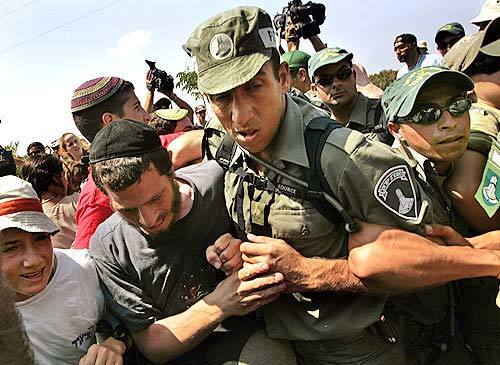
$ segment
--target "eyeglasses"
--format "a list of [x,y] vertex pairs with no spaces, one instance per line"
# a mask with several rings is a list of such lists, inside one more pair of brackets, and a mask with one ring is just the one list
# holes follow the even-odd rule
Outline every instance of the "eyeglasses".
[[426,125],[433,124],[439,120],[446,109],[452,116],[458,117],[462,115],[471,108],[472,100],[464,96],[456,99],[449,104],[443,107],[437,104],[416,105],[411,113],[406,117],[398,117],[395,122],[411,122]]
[[339,80],[344,81],[348,79],[351,75],[353,71],[351,67],[345,67],[341,69],[335,74],[323,75],[316,79],[315,83],[319,85],[324,88],[325,87],[331,86],[335,78]]

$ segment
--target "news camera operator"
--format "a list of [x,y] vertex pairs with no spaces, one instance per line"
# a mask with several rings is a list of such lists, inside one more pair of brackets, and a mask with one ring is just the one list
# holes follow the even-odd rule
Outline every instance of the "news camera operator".
[[[180,109],[184,109],[188,111],[187,117],[193,122],[193,117],[194,113],[193,110],[189,104],[179,97],[173,92],[174,88],[174,82],[173,77],[162,70],[157,69],[154,62],[146,61],[150,67],[150,69],[146,75],[146,87],[148,90],[144,104],[144,108],[148,114],[158,109],[163,109],[163,107],[158,108],[153,106],[155,89],[156,90],[164,95],[171,101],[175,103]],[[167,105],[169,104],[164,102],[160,105]]]
[[[310,1],[304,4],[299,0],[292,0],[283,8],[282,13],[277,14],[274,18],[274,24],[277,31],[277,36],[281,44],[281,39],[285,40],[287,44],[287,53],[299,50],[300,38],[308,39],[311,43],[317,53],[328,46],[323,42],[319,36],[321,31],[320,27],[324,22],[326,18],[326,9],[324,5],[319,3],[314,3]],[[355,60],[352,60],[352,67],[354,72],[357,89],[368,98],[379,99],[383,91],[378,87],[372,83],[364,66]],[[327,110],[329,109],[324,105],[314,91],[306,94],[313,104]],[[279,43],[279,52],[283,55],[285,52]],[[292,74],[292,82],[295,75]],[[291,85],[296,88],[298,85]],[[307,75],[312,79],[312,75]]]

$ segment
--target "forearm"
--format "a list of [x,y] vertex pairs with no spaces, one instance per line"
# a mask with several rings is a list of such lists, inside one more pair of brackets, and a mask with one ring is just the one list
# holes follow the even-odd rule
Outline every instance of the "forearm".
[[467,239],[473,247],[480,249],[500,250],[500,230],[495,230],[478,236],[472,237]]
[[154,92],[154,89],[153,91],[149,91],[148,89],[148,91],[145,98],[143,107],[146,112],[148,113],[152,113],[153,111]]
[[187,132],[177,138],[170,143],[167,149],[171,154],[172,166],[174,170],[181,167],[185,166],[194,161],[201,158],[202,154],[202,148],[203,130],[196,130]]
[[[209,335],[225,317],[219,306],[208,304],[204,299],[199,301],[187,310],[179,314],[162,319],[157,321],[144,330],[133,334],[133,337],[143,354],[150,360],[156,363],[164,363],[177,357],[193,348]],[[206,299],[210,299],[208,294]]]
[[319,37],[320,36],[316,35],[310,37],[309,40],[313,46],[316,52],[317,52],[327,47],[322,41]]
[[367,292],[367,288],[363,282],[349,269],[348,261],[345,259],[306,258],[305,258],[304,257],[302,264],[298,266],[299,273],[292,279],[294,283],[288,291],[305,291],[322,292],[329,291],[341,294],[363,294]]
[[387,291],[388,293],[441,284],[455,280],[486,276],[497,276],[500,269],[500,262],[499,257],[495,252],[487,250],[478,250],[470,247],[438,245],[418,235],[398,230],[388,230],[381,233],[376,240],[368,244],[351,249],[349,256],[349,267],[353,272],[357,276],[371,287]]

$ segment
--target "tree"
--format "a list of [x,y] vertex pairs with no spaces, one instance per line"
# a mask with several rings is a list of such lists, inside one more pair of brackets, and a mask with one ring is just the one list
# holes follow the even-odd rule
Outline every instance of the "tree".
[[369,76],[370,79],[373,84],[384,90],[396,79],[397,71],[393,70],[383,70]]
[[182,71],[177,74],[178,81],[175,87],[180,87],[184,91],[188,93],[196,99],[203,99],[203,95],[199,90],[197,84],[197,73],[188,68],[184,71]]

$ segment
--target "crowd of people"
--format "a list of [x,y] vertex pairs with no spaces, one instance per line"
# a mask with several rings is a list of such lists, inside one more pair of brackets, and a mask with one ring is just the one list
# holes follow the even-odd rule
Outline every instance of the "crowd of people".
[[71,101],[71,114],[83,138],[65,132],[51,149],[36,141],[28,146],[26,160],[16,159],[9,150],[0,149],[0,363],[53,365],[130,364],[495,364],[500,363],[500,113],[500,2],[486,0],[479,14],[471,20],[479,29],[467,36],[461,23],[448,23],[437,30],[435,40],[439,54],[429,54],[427,44],[408,32],[394,38],[394,53],[402,65],[395,80],[384,91],[370,81],[363,66],[343,47],[328,47],[316,34],[308,38],[317,52],[311,55],[301,50],[296,24],[290,18],[285,29],[286,51],[267,11],[252,6],[230,9],[205,20],[192,33],[183,48],[197,63],[198,89],[206,102],[193,108],[172,90],[159,89],[153,70],[146,74],[147,95],[142,106],[130,82],[114,76],[98,77],[76,86]]

